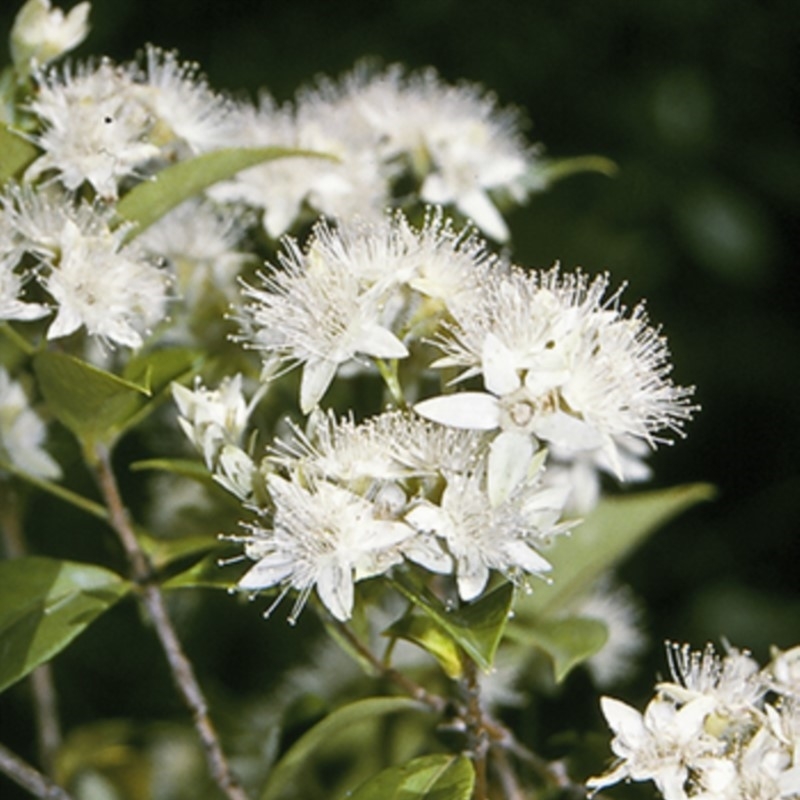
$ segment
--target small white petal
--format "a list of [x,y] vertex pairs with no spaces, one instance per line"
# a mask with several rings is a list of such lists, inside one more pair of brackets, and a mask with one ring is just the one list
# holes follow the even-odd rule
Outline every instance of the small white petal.
[[351,617],[354,600],[354,589],[352,577],[349,569],[337,561],[333,561],[328,568],[322,571],[317,580],[317,591],[321,600],[335,618],[340,621],[345,621]]
[[239,588],[247,590],[254,590],[272,587],[282,582],[292,574],[294,567],[292,559],[285,554],[275,554],[265,557],[260,560],[249,570],[242,577],[237,584]]
[[490,333],[485,336],[482,351],[482,368],[486,389],[493,394],[499,396],[510,394],[521,387],[521,382],[515,366],[516,359],[513,353],[494,334]]
[[529,467],[535,450],[530,435],[514,431],[505,431],[497,436],[491,444],[488,461],[488,492],[491,504],[496,507],[507,500],[517,486],[527,477]]
[[479,430],[492,430],[500,426],[500,408],[497,398],[490,394],[479,392],[462,392],[454,394],[438,396],[415,404],[414,409],[420,415],[433,421],[459,428]]
[[315,408],[329,387],[335,375],[338,364],[334,361],[323,358],[308,359],[303,369],[300,393],[300,403],[302,412],[307,415]]
[[408,356],[408,348],[390,331],[376,323],[367,323],[362,326],[361,333],[356,344],[356,351],[380,358],[403,358]]

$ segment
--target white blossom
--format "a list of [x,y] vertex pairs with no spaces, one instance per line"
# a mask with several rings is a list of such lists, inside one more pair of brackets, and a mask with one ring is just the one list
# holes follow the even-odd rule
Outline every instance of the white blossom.
[[354,603],[354,583],[363,578],[380,574],[400,560],[395,547],[415,531],[403,521],[380,518],[376,507],[367,499],[345,489],[323,481],[304,486],[272,474],[267,479],[274,510],[271,528],[264,528],[257,524],[249,525],[250,535],[242,538],[247,556],[257,562],[238,582],[239,589],[254,591],[281,585],[282,591],[270,611],[291,588],[300,592],[290,617],[292,623],[297,617],[314,588],[321,601],[336,619],[343,621],[351,616]]
[[45,152],[26,170],[26,180],[32,180],[52,170],[57,172],[66,189],[77,190],[87,181],[102,198],[117,198],[119,184],[123,179],[141,174],[141,166],[159,154],[159,148],[148,139],[154,120],[148,110],[133,98],[134,77],[130,69],[115,65],[105,58],[96,65],[91,63],[40,73],[37,92],[30,104],[30,111],[41,120],[43,128],[35,137],[37,145]]
[[557,269],[542,273],[525,274],[517,270],[495,273],[487,282],[479,305],[452,308],[456,321],[437,342],[446,354],[433,365],[463,367],[462,380],[481,375],[485,391],[462,391],[429,399],[415,405],[416,412],[444,424],[483,430],[517,431],[540,438],[561,454],[591,454],[600,464],[604,458],[619,478],[623,473],[618,443],[628,438],[639,439],[652,446],[667,440],[661,432],[679,433],[694,409],[688,401],[693,390],[675,386],[669,377],[671,366],[665,339],[650,324],[641,304],[628,314],[619,306],[618,293],[604,300],[609,278],[603,274],[590,281],[584,274],[561,275]]
[[381,73],[362,64],[338,83],[321,81],[319,91],[334,106],[347,109],[354,125],[371,130],[375,146],[388,163],[406,160],[421,183],[420,196],[423,201],[453,206],[470,219],[489,237],[502,242],[508,240],[508,229],[495,204],[497,197],[518,203],[525,200],[531,187],[528,175],[537,152],[521,136],[519,114],[511,109],[499,109],[496,97],[474,84],[446,85],[433,68],[406,75],[402,67],[396,64]]
[[[20,383],[12,379],[4,367],[0,366],[0,461],[37,478],[55,479],[61,477],[61,470],[58,464],[46,451],[43,446],[46,436],[46,427],[40,417],[31,407],[24,390]],[[0,474],[2,474],[2,463],[0,463]]]
[[355,235],[336,235],[322,222],[315,229],[314,235],[304,251],[293,239],[286,239],[279,260],[280,266],[261,276],[262,289],[246,285],[243,292],[251,301],[241,311],[241,322],[245,332],[241,337],[250,346],[262,352],[266,362],[277,361],[303,365],[300,398],[301,411],[308,413],[317,405],[327,390],[339,367],[362,355],[378,358],[404,358],[408,353],[407,348],[385,323],[383,315],[388,288],[384,283],[365,281],[358,266],[360,259],[371,256],[373,249],[382,247],[381,242],[361,233],[357,226]]

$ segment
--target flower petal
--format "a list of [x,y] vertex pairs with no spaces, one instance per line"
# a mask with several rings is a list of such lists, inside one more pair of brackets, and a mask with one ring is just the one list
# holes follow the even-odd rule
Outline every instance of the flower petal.
[[491,394],[480,392],[461,392],[456,394],[438,396],[415,404],[414,409],[419,415],[436,422],[453,427],[477,430],[492,430],[500,426],[500,408],[497,399]]

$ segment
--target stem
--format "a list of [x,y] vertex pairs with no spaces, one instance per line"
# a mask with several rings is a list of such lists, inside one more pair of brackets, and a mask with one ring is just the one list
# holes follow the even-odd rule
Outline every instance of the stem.
[[346,624],[336,621],[336,627],[348,642],[379,674],[395,683],[414,699],[426,704],[433,710],[439,713],[444,712],[449,704],[443,697],[430,692],[407,676],[388,666],[375,655],[355,634]]
[[20,786],[36,797],[45,800],[72,800],[71,796],[63,789],[3,745],[0,743],[0,770]]
[[388,361],[376,357],[375,362],[381,376],[394,402],[398,408],[402,409],[406,407],[406,401],[399,381],[398,372],[398,359],[393,359]]
[[142,601],[165,653],[176,687],[191,713],[196,731],[203,745],[209,772],[228,800],[249,800],[230,768],[208,713],[208,707],[191,663],[184,652],[168,614],[163,594],[157,584],[152,581],[152,566],[147,556],[140,546],[121,497],[116,479],[111,466],[109,452],[104,448],[97,447],[96,477],[109,512],[110,523],[117,534],[128,558],[134,580],[140,584]]
[[[36,668],[30,676],[36,725],[39,760],[46,774],[54,776],[56,755],[62,743],[61,729],[59,720],[57,698],[52,668],[47,662]],[[19,497],[12,486],[0,487],[0,527],[7,555],[10,559],[21,558],[27,554],[22,524]]]
[[477,666],[473,660],[465,657],[465,669],[463,685],[465,690],[467,702],[465,720],[470,737],[470,743],[475,771],[475,784],[473,796],[473,800],[488,800],[487,758],[489,747],[489,737],[484,722],[484,716],[480,701],[480,686],[477,673]]

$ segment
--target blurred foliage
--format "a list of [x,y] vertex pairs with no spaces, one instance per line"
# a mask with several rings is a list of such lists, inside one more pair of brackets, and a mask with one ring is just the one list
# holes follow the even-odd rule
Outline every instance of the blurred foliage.
[[[627,561],[623,574],[643,598],[654,645],[626,699],[640,701],[665,663],[658,642],[666,637],[699,645],[722,636],[763,656],[769,644],[796,644],[800,602],[796,567],[800,561],[800,380],[797,367],[800,357],[798,248],[800,244],[800,119],[800,20],[794,0],[667,0],[661,3],[516,0],[490,4],[473,0],[406,0],[390,2],[301,0],[96,0],[92,35],[80,51],[127,59],[147,40],[199,62],[214,86],[254,95],[262,85],[282,101],[317,73],[338,74],[366,55],[415,67],[432,64],[449,80],[479,80],[532,118],[531,136],[544,142],[551,156],[599,153],[618,163],[618,176],[585,175],[562,182],[511,216],[515,258],[525,264],[609,269],[617,282],[628,281],[628,305],[647,295],[650,308],[670,336],[678,383],[696,383],[703,410],[689,427],[688,442],[660,452],[653,462],[659,486],[702,479],[719,487],[719,498],[666,527]],[[272,747],[268,723],[252,724],[272,682],[289,663],[309,660],[317,627],[312,614],[305,614],[287,647],[273,648],[269,629],[285,624],[280,616],[265,624],[258,607],[240,608],[223,593],[173,594],[174,612],[227,738],[247,736],[254,763]],[[130,620],[134,604],[122,601],[59,658],[55,676],[71,743],[98,733],[82,726],[91,720],[115,717],[138,721],[183,717],[153,638]],[[594,690],[581,672],[570,675],[559,693],[508,713],[526,741],[554,757],[581,747],[590,770],[607,754],[607,740],[563,738],[563,731],[601,728]],[[43,519],[42,530],[76,530],[70,545],[34,535],[31,548],[42,555],[76,558],[114,545],[97,524],[55,501],[30,510]],[[23,684],[0,697],[0,738],[33,759],[35,747],[27,687]],[[126,731],[113,755],[122,769],[164,732]],[[131,505],[143,504],[150,491],[146,472],[124,476]],[[127,461],[148,450],[134,435],[120,442]],[[0,30],[8,30],[18,3],[5,2],[0,10]],[[297,708],[297,736],[319,716]],[[175,761],[190,770],[195,756],[189,743]],[[649,796],[650,788],[621,787],[616,796]],[[92,492],[89,479],[77,472],[70,480]],[[22,797],[3,783],[3,797]],[[83,779],[102,782],[102,770]],[[248,762],[235,765],[247,777]],[[169,738],[179,750],[184,739]]]

